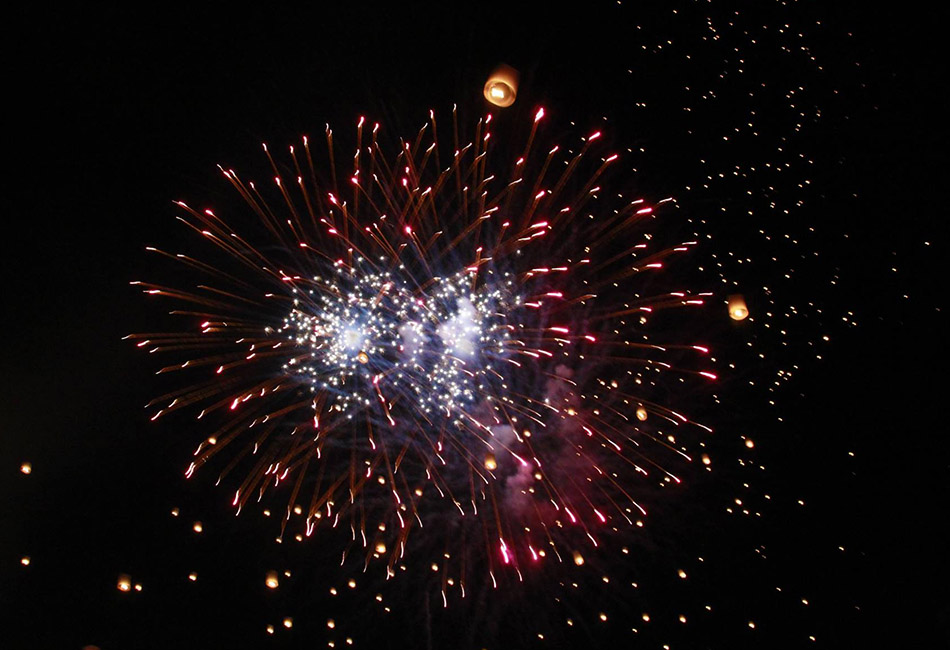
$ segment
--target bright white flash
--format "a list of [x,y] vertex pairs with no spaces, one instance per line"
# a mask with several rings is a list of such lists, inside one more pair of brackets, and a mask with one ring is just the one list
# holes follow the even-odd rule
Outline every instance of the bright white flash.
[[361,351],[365,346],[366,337],[360,326],[351,326],[346,328],[342,332],[342,343],[344,348],[350,351]]
[[446,321],[438,325],[437,332],[447,353],[462,358],[470,358],[475,354],[477,341],[482,337],[481,321],[471,300],[467,298],[460,298],[458,302],[458,308],[456,313]]
[[513,281],[507,274],[475,288],[471,273],[466,270],[447,277],[435,277],[426,291],[415,288],[421,284],[399,273],[375,271],[358,259],[352,269],[336,265],[333,275],[313,278],[311,289],[295,301],[282,329],[293,342],[309,350],[308,356],[288,362],[285,371],[307,379],[313,392],[326,391],[334,396],[330,407],[351,417],[355,411],[395,403],[410,405],[427,415],[440,413],[447,417],[461,418],[463,413],[500,375],[493,368],[495,361],[506,357],[511,335],[506,313],[519,300],[512,295]]

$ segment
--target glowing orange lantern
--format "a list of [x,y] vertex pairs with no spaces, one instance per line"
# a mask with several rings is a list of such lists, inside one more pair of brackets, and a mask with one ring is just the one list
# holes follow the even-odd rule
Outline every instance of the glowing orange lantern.
[[734,320],[739,321],[743,320],[748,317],[749,311],[743,296],[739,294],[735,294],[728,297],[728,308],[730,317]]
[[486,99],[491,103],[499,107],[507,107],[513,104],[515,100],[517,92],[519,72],[509,66],[502,64],[493,71],[485,85],[483,92]]

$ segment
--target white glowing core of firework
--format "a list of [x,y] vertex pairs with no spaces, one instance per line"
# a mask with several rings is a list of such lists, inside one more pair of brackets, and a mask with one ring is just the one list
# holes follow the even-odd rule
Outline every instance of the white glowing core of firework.
[[359,326],[350,326],[343,329],[341,336],[343,348],[349,351],[357,352],[361,350],[365,347],[366,336]]
[[439,324],[436,331],[441,340],[447,354],[463,358],[470,358],[475,354],[476,343],[482,336],[481,322],[471,301],[467,298],[463,298],[458,301],[458,311],[446,322]]
[[508,356],[512,329],[507,321],[509,309],[521,301],[511,296],[513,281],[506,274],[502,281],[474,287],[472,273],[464,271],[448,277],[437,277],[427,291],[410,288],[417,285],[399,272],[372,271],[362,259],[349,269],[337,265],[331,278],[315,277],[306,298],[296,299],[283,329],[296,344],[309,349],[309,356],[289,361],[284,370],[306,380],[314,393],[326,391],[332,396],[330,409],[350,415],[376,404],[390,420],[389,403],[415,404],[414,408],[429,415],[438,412],[449,418],[462,418],[462,411],[482,394],[487,384],[502,376],[493,369],[495,362]]

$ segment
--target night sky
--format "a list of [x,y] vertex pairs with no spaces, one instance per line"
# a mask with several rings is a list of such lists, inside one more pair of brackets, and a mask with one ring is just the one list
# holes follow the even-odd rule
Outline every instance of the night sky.
[[[947,144],[936,17],[899,5],[875,11],[858,3],[625,2],[528,6],[516,10],[494,3],[239,9],[230,3],[178,10],[167,6],[15,10],[5,41],[6,152],[3,253],[4,285],[0,415],[0,648],[293,648],[352,647],[397,648],[645,647],[649,648],[914,647],[950,639],[950,587],[944,526],[950,508],[945,417],[946,310],[938,290],[945,280]],[[697,326],[716,359],[717,387],[692,401],[716,433],[712,471],[647,497],[654,505],[643,531],[630,532],[631,558],[594,557],[583,570],[559,565],[513,589],[475,591],[466,603],[444,609],[437,589],[411,574],[427,572],[430,558],[407,558],[408,574],[383,587],[378,576],[339,569],[339,537],[332,532],[275,545],[279,523],[250,510],[233,517],[231,478],[216,488],[214,470],[183,478],[194,448],[210,432],[188,417],[152,422],[143,406],[168,387],[153,375],[161,364],[123,336],[176,328],[167,307],[129,284],[175,277],[145,246],[189,250],[196,238],[177,222],[174,199],[252,219],[216,168],[217,163],[262,181],[271,175],[260,144],[281,152],[307,134],[319,141],[328,122],[347,151],[360,116],[382,125],[384,138],[413,137],[433,109],[448,129],[453,104],[470,124],[487,112],[514,134],[543,105],[558,137],[601,130],[610,150],[622,153],[620,180],[652,201],[675,196],[679,216],[704,237],[682,282],[716,294]],[[481,96],[485,79],[500,62],[518,68],[522,78],[514,107],[494,110]],[[744,294],[752,317],[731,322],[723,298]],[[287,490],[269,496],[274,511],[286,507]],[[281,572],[278,590],[263,584],[272,569]],[[123,573],[142,591],[116,589]],[[385,591],[387,612],[374,597]]]

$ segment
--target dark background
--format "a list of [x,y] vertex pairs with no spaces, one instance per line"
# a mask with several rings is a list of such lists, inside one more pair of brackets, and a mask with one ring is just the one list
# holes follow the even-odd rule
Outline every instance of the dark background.
[[[716,4],[652,2],[587,6],[439,4],[240,9],[225,3],[185,9],[154,5],[15,11],[6,26],[4,97],[3,349],[0,382],[0,647],[103,648],[318,646],[326,613],[322,585],[299,586],[282,601],[262,588],[261,575],[273,563],[272,534],[252,518],[231,519],[225,489],[214,489],[209,478],[187,485],[180,474],[200,433],[150,422],[141,408],[154,394],[151,361],[120,337],[153,328],[162,314],[127,283],[157,275],[144,245],[189,240],[174,222],[171,200],[182,198],[206,208],[229,194],[214,164],[266,173],[259,142],[282,147],[306,133],[317,139],[328,122],[342,135],[364,114],[394,135],[415,133],[432,107],[444,116],[455,102],[473,116],[484,110],[480,87],[495,64],[506,61],[523,72],[518,103],[498,120],[530,115],[537,104],[582,130],[606,122],[615,146],[630,152],[638,184],[657,198],[673,193],[716,234],[721,257],[733,250],[751,261],[721,270],[748,293],[753,311],[796,303],[807,316],[789,323],[785,339],[754,324],[722,335],[720,345],[742,364],[723,390],[725,430],[754,436],[766,472],[754,488],[773,497],[754,526],[722,513],[721,502],[746,480],[743,470],[726,470],[722,485],[699,499],[717,531],[706,593],[715,593],[718,613],[697,628],[645,637],[644,645],[683,647],[913,647],[948,636],[950,597],[944,528],[948,512],[945,400],[946,319],[939,288],[945,279],[946,108],[935,28],[943,19],[898,6],[872,11],[861,3],[836,3],[834,8],[763,3],[726,28],[734,8]],[[336,617],[353,618],[376,647],[463,647],[451,625],[417,634],[422,616],[388,627],[337,603]],[[807,173],[793,167],[784,178],[728,177],[737,163],[764,166],[777,146],[813,161]],[[782,54],[783,39],[771,28],[786,22],[803,33],[822,71]],[[726,146],[720,137],[750,104],[763,117],[758,136],[740,134]],[[605,647],[627,639],[620,626],[551,642]],[[747,378],[768,385],[773,365],[800,369],[776,392],[747,389]],[[806,238],[799,249],[763,243],[760,230]],[[821,106],[822,116],[799,131],[792,106]],[[142,594],[120,594],[114,587],[119,572],[144,583]],[[718,97],[681,110],[693,90],[716,84]],[[795,278],[767,294],[758,287],[790,268]],[[264,634],[288,612],[296,612],[294,631]],[[659,587],[659,610],[676,612],[676,592]],[[747,58],[745,75],[723,81],[718,71],[736,68],[736,55]],[[760,49],[748,51],[751,29],[767,24]],[[775,583],[813,601],[803,612],[797,595],[775,596]],[[703,40],[707,16],[720,28],[718,40]],[[747,340],[769,356],[765,363],[743,350]],[[210,526],[198,541],[189,527],[198,518]],[[322,557],[318,539],[309,541],[309,563]],[[760,208],[771,203],[793,207],[789,214]],[[708,171],[728,175],[700,188]],[[188,511],[179,521],[167,514],[176,505]],[[314,612],[317,633],[303,623]],[[684,556],[696,546],[683,539]]]

